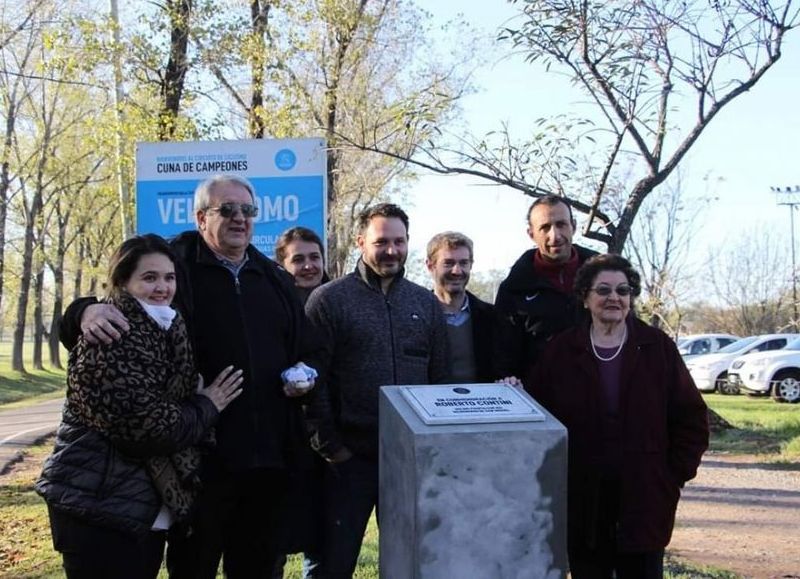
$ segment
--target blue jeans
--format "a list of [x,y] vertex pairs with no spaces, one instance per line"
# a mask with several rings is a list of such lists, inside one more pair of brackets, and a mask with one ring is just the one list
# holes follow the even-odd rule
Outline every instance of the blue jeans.
[[324,514],[320,564],[306,575],[312,579],[350,579],[354,573],[365,531],[373,509],[377,507],[378,495],[378,460],[368,460],[355,456],[345,462],[328,465],[323,480]]

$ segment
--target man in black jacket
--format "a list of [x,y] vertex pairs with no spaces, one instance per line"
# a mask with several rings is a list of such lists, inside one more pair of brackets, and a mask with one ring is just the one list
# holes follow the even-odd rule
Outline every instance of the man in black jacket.
[[500,286],[495,302],[496,315],[495,340],[495,373],[498,378],[506,378],[510,382],[527,384],[530,372],[537,361],[547,342],[555,335],[579,322],[583,314],[573,290],[575,275],[579,266],[596,252],[571,243],[576,226],[570,205],[561,197],[549,195],[533,201],[528,212],[528,235],[537,247],[523,253]]
[[492,356],[494,315],[494,309],[492,305],[481,300],[466,290],[473,262],[473,241],[460,232],[447,231],[434,236],[427,245],[426,266],[433,280],[434,286],[433,291],[441,306],[446,320],[449,346],[450,368],[448,383],[460,383],[493,382]]
[[[216,431],[217,446],[208,455],[203,473],[203,489],[197,501],[190,529],[171,533],[167,558],[171,578],[215,578],[221,556],[227,577],[270,576],[278,552],[287,548],[277,524],[279,509],[285,501],[288,473],[305,461],[310,464],[310,450],[307,456],[297,390],[283,386],[281,372],[301,359],[306,348],[305,318],[290,275],[250,245],[257,210],[254,189],[247,180],[233,176],[216,176],[200,184],[195,193],[194,207],[198,232],[185,232],[171,242],[179,258],[177,307],[186,319],[199,372],[208,384],[224,367],[233,366],[244,371],[243,393],[219,419]],[[81,330],[87,339],[106,341],[115,339],[128,328],[124,317],[109,305],[81,302],[75,303],[66,311],[62,339],[69,348]]]

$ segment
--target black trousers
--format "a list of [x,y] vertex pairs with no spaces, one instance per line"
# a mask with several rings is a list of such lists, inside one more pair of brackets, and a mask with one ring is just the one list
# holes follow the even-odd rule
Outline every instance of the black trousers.
[[617,546],[616,530],[619,519],[619,481],[615,479],[600,481],[597,490],[594,512],[586,515],[587,525],[579,532],[568,530],[568,551],[570,571],[573,579],[662,579],[664,549],[644,552],[630,552],[620,551]]
[[283,470],[269,469],[256,469],[238,473],[214,473],[204,479],[204,487],[198,498],[188,534],[175,528],[170,534],[167,552],[167,565],[171,579],[215,579],[221,558],[226,577],[254,579],[271,577],[280,551],[277,520],[278,508],[286,495],[286,476]]
[[329,464],[323,480],[324,496],[324,517],[321,548],[319,552],[321,559],[318,566],[309,572],[306,576],[313,579],[350,579],[355,570],[363,539],[373,508],[377,508],[378,498],[378,462],[355,456],[342,463]]
[[105,579],[109,578],[130,579],[148,579],[157,577],[162,560],[166,533],[162,531],[153,531],[140,538],[114,529],[92,525],[72,516],[49,508],[49,515],[54,548],[62,554],[63,565],[67,579]]

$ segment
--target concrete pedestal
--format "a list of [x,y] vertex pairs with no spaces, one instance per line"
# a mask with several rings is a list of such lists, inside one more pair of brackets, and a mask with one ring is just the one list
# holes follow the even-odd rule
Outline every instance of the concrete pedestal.
[[543,422],[512,422],[488,424],[448,424],[426,425],[402,395],[401,386],[386,386],[380,391],[380,578],[385,579],[554,579],[566,576],[566,502],[567,436],[565,428],[546,411]]

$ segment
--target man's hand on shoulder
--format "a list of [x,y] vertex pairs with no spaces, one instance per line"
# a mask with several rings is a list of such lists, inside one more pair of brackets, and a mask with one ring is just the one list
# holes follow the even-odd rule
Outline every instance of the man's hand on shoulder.
[[120,339],[130,328],[127,319],[116,307],[110,304],[98,304],[87,305],[82,316],[80,325],[83,336],[91,344],[109,344]]

